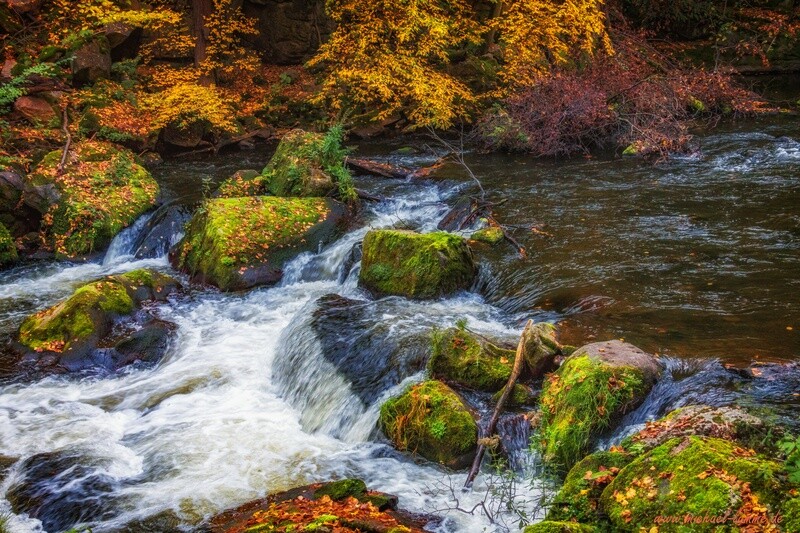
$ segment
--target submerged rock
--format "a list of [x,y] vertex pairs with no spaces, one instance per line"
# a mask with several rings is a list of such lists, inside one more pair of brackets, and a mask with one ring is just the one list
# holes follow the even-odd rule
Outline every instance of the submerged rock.
[[215,193],[213,197],[225,198],[229,198],[255,196],[262,196],[267,194],[267,180],[262,174],[255,170],[239,170],[230,177],[223,181]]
[[613,427],[623,415],[639,406],[652,388],[661,372],[661,366],[657,359],[632,345],[618,341],[592,343],[579,349],[566,359],[560,368],[546,379],[541,396],[541,406],[542,414],[539,441],[546,461],[567,471],[587,452],[595,438]]
[[515,355],[514,351],[501,348],[487,340],[462,328],[455,327],[442,331],[433,331],[431,338],[431,356],[429,362],[429,368],[433,377],[455,385],[481,391],[494,392],[504,387],[510,376]]
[[477,447],[477,425],[470,411],[458,395],[446,385],[438,381],[427,381],[410,387],[401,395],[386,401],[381,407],[379,423],[384,433],[399,450],[412,452],[432,461],[454,468],[467,467]]
[[25,319],[19,329],[17,340],[20,351],[26,354],[25,362],[33,362],[39,367],[56,367],[68,370],[77,370],[98,364],[107,368],[118,368],[135,360],[153,360],[155,347],[164,342],[156,339],[151,328],[149,341],[141,331],[117,342],[117,356],[108,352],[105,356],[94,354],[95,350],[111,333],[117,319],[134,313],[145,300],[163,300],[178,288],[178,283],[169,276],[147,270],[136,270],[122,275],[110,276],[102,280],[82,286],[68,299]]
[[230,533],[246,531],[314,531],[397,533],[422,533],[426,519],[397,510],[398,500],[396,496],[368,490],[365,483],[358,479],[346,479],[338,481],[314,484],[275,494],[263,499],[253,501],[213,517],[203,529],[212,533]]
[[500,242],[504,239],[504,234],[502,229],[498,227],[487,227],[474,232],[470,237],[470,239],[492,245],[498,244]]
[[281,140],[274,155],[262,172],[268,191],[275,196],[321,197],[336,194],[345,201],[355,201],[356,197],[349,172],[343,163],[347,152],[341,147],[342,133],[341,128],[333,128],[324,135],[296,129],[289,132]]
[[63,173],[58,169],[62,154],[61,150],[53,151],[46,156],[28,178],[35,188],[52,185],[60,192],[59,200],[48,206],[39,206],[45,213],[43,224],[48,243],[59,257],[75,258],[100,251],[110,243],[114,236],[155,205],[159,192],[159,187],[148,171],[135,162],[135,155],[128,150],[106,143],[95,141],[83,141],[70,148]]
[[397,295],[415,299],[426,299],[444,296],[469,288],[477,275],[477,269],[470,249],[463,238],[457,235],[441,232],[424,234],[403,230],[372,230],[365,235],[362,250],[362,262],[359,279],[359,284],[377,296]]
[[173,265],[190,275],[194,281],[212,284],[225,291],[244,290],[260,285],[275,283],[281,279],[284,265],[302,252],[318,250],[320,246],[336,239],[345,229],[348,218],[348,210],[342,203],[329,198],[285,198],[258,196],[241,198],[223,198],[209,200],[196,212],[188,226],[186,235],[170,254]]

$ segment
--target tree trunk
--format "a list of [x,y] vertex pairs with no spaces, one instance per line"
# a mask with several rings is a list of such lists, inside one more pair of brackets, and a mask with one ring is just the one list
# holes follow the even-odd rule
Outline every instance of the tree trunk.
[[[193,31],[195,39],[194,64],[196,68],[200,68],[206,59],[207,53],[208,29],[206,25],[206,19],[212,14],[213,8],[213,0],[192,0],[192,15]],[[209,74],[203,74],[199,80],[201,84],[206,86],[211,84],[214,78]]]
[[[484,45],[484,53],[488,53],[491,49],[495,42],[496,38],[496,31],[493,27],[487,35]],[[500,17],[502,13],[503,7],[503,0],[495,0],[494,8],[491,16],[490,20],[496,19]]]

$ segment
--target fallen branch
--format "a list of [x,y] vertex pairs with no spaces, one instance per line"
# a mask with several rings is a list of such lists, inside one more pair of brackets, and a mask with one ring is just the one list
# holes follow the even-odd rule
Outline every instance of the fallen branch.
[[[529,320],[526,325],[517,347],[516,354],[512,371],[494,410],[484,433],[484,438],[491,436],[494,432],[501,412],[507,400],[512,393],[513,389],[522,370],[526,332],[533,327],[533,321]],[[479,471],[486,449],[485,444],[479,444],[476,455],[469,473],[466,479],[464,487],[469,488],[472,484]]]
[[408,176],[411,179],[426,179],[431,177],[435,171],[439,169],[444,166],[451,156],[449,155],[440,158],[435,162],[431,165],[416,170],[410,173]]
[[180,153],[174,156],[176,158],[186,157],[203,153],[212,152],[215,156],[224,147],[255,137],[262,136],[264,129],[258,129],[239,136],[222,139],[216,143],[203,142],[207,145],[202,148]]
[[404,179],[413,173],[408,169],[390,164],[361,158],[352,158],[348,157],[345,161],[346,166],[350,169],[358,173],[377,175],[387,178],[394,179]]
[[63,173],[68,158],[69,150],[71,146],[72,138],[69,130],[68,113],[66,105],[62,112],[62,129],[65,135],[66,139],[61,158],[57,168],[57,172],[59,175]]
[[515,240],[504,226],[498,222],[492,214],[487,216],[487,220],[492,224],[501,229],[503,233],[504,238],[509,242],[515,247],[522,258],[527,258],[527,253],[525,249],[519,242]]

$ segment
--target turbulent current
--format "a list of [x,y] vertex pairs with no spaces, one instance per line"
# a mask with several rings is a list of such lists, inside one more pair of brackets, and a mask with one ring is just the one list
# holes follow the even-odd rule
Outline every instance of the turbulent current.
[[[474,492],[460,493],[465,474],[446,472],[393,451],[375,428],[381,402],[424,375],[428,331],[467,318],[470,328],[491,336],[513,341],[526,317],[576,321],[579,334],[633,331],[647,341],[658,338],[657,322],[650,337],[640,317],[662,309],[670,331],[709,312],[706,298],[712,298],[715,320],[725,314],[742,327],[757,328],[760,315],[790,310],[777,321],[789,326],[800,304],[785,285],[798,261],[800,145],[779,135],[730,133],[711,139],[712,151],[661,170],[611,163],[582,163],[564,167],[574,180],[555,197],[545,177],[524,186],[519,163],[508,158],[500,168],[488,168],[495,159],[483,162],[486,187],[505,192],[511,199],[498,212],[519,228],[532,259],[523,265],[511,248],[489,252],[476,290],[449,299],[420,303],[392,297],[374,301],[357,287],[357,245],[369,228],[401,226],[432,231],[449,207],[472,184],[461,179],[418,183],[388,180],[374,187],[388,199],[367,207],[363,224],[317,254],[303,254],[290,264],[280,285],[238,295],[195,287],[158,308],[158,315],[179,325],[166,357],[155,365],[134,366],[112,375],[53,376],[26,381],[10,377],[0,383],[0,439],[1,495],[8,496],[25,476],[37,476],[36,494],[48,510],[39,520],[12,514],[11,531],[62,531],[80,523],[91,525],[93,532],[190,530],[209,516],[269,493],[322,480],[359,476],[370,488],[399,495],[401,507],[445,518],[429,525],[434,531],[494,531],[486,516],[455,511],[451,485],[462,509],[472,509],[484,497],[480,480]],[[10,335],[26,315],[60,301],[84,282],[145,266],[171,272],[164,252],[179,235],[185,213],[149,214],[116,238],[104,260],[85,264],[50,263],[22,266],[0,275],[0,329]],[[768,383],[744,381],[698,347],[665,340],[669,374],[644,405],[625,422],[628,429],[672,407],[694,401],[721,404],[747,395],[759,403],[796,413],[796,370],[792,381],[778,375]],[[737,195],[771,212],[775,243],[754,224],[748,231],[743,250],[720,257],[716,249],[722,234],[711,214],[674,214],[689,207],[635,214],[640,227],[614,228],[620,239],[604,256],[593,253],[585,240],[608,246],[606,228],[596,214],[604,211],[603,194],[592,191],[617,187],[622,195],[639,196],[645,212],[657,183],[695,198],[703,187],[682,182],[701,172],[717,172],[718,181],[706,182],[706,193],[724,205]],[[712,294],[709,272],[674,248],[682,243],[733,268],[752,260],[751,270],[775,268],[775,282],[759,291],[757,278],[739,288],[740,297],[760,298],[754,319],[734,315],[736,294]],[[529,434],[507,421],[504,438],[518,440],[513,463],[520,468],[532,460],[525,447]],[[163,244],[139,255],[144,235],[163,219],[173,225]],[[795,194],[775,205],[767,194],[777,185]],[[799,356],[794,336],[784,344],[783,360]],[[640,258],[628,258],[618,272],[619,255],[642,245]],[[672,295],[691,301],[676,320]],[[533,502],[538,491],[523,483],[518,498]],[[576,261],[583,256],[592,280],[587,284]],[[741,192],[735,187],[742,175],[754,180]],[[572,282],[582,290],[565,296],[563,285]],[[620,168],[634,177],[616,179],[612,173]],[[0,513],[10,509],[9,499],[0,499]],[[608,275],[609,288],[594,289]],[[552,280],[559,267],[565,272],[558,282]],[[553,239],[537,245],[543,232]],[[25,461],[38,453],[37,466]],[[589,229],[576,227],[586,217]],[[530,230],[544,220],[539,234]],[[673,262],[686,271],[669,270]],[[175,185],[174,197],[185,194]],[[750,195],[761,190],[766,198]]]

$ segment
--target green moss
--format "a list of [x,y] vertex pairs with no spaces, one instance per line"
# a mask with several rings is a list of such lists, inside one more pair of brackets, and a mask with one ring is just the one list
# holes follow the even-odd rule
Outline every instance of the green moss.
[[344,217],[345,207],[332,199],[316,198],[282,198],[262,196],[256,197],[215,199],[207,201],[189,223],[185,238],[177,245],[176,263],[179,268],[225,290],[235,290],[249,287],[243,277],[249,268],[269,267],[276,273],[272,282],[280,278],[280,270],[285,263],[302,251],[316,251],[318,245],[335,237],[341,229],[338,221]]
[[342,145],[343,130],[342,126],[335,126],[324,135],[304,131],[299,129],[291,131],[284,136],[270,161],[262,173],[268,184],[268,191],[276,196],[325,196],[335,191],[342,200],[349,203],[357,201],[357,196],[349,172],[345,166],[347,151]]
[[420,299],[440,297],[470,287],[476,275],[476,270],[471,251],[462,237],[444,232],[423,234],[402,230],[373,230],[366,234],[363,244],[362,263],[359,280],[360,284],[377,295],[398,295]]
[[0,222],[0,267],[9,265],[17,261],[18,257],[16,246],[10,233],[6,227]]
[[595,531],[595,528],[589,525],[572,522],[568,522],[550,521],[548,520],[529,526],[524,529],[523,533],[591,533]]
[[639,531],[640,527],[651,528],[659,516],[681,518],[679,523],[665,523],[658,526],[661,532],[692,532],[717,531],[720,526],[715,523],[682,523],[687,514],[700,519],[706,516],[723,517],[730,512],[726,525],[732,526],[740,512],[749,516],[775,516],[785,495],[785,489],[778,480],[783,468],[778,464],[752,453],[724,440],[691,436],[673,439],[659,446],[625,466],[602,493],[601,502],[603,509],[617,531]]
[[429,362],[429,369],[433,377],[464,387],[482,391],[493,392],[500,390],[506,383],[511,373],[515,352],[500,348],[462,328],[451,328],[444,331],[434,330],[431,335],[431,356]]
[[345,479],[326,484],[315,492],[315,499],[325,495],[329,496],[333,500],[342,500],[349,497],[354,497],[358,499],[366,493],[367,487],[365,483],[359,479]]
[[781,509],[781,514],[784,520],[780,523],[785,531],[800,531],[800,497],[795,496],[794,498],[788,499],[784,502]]
[[498,227],[488,227],[479,230],[473,233],[470,238],[473,240],[493,245],[501,242],[504,238],[503,230]]
[[[380,417],[381,428],[398,449],[411,451],[433,461],[450,466],[457,466],[476,448],[477,426],[471,413],[455,392],[444,384],[437,381],[427,381],[410,387],[398,397],[388,400],[381,406]],[[433,428],[445,428],[444,433]]]
[[126,314],[133,311],[134,303],[123,285],[113,280],[105,280],[92,283],[79,288],[69,299],[55,306],[28,317],[22,324],[19,331],[19,339],[20,343],[35,351],[48,351],[63,352],[95,336],[103,335],[108,332],[101,330],[109,326],[106,317]]
[[77,257],[101,250],[123,229],[132,223],[143,213],[154,206],[159,193],[158,185],[146,169],[136,163],[134,154],[128,150],[106,143],[95,141],[84,141],[72,147],[63,172],[59,172],[58,167],[62,153],[59,149],[45,156],[29,178],[36,185],[52,183],[61,191],[62,197],[46,216],[44,226],[50,244],[59,257]]
[[586,457],[576,464],[568,473],[563,485],[552,502],[547,516],[547,520],[572,522],[573,521],[596,524],[602,521],[599,505],[600,496],[605,488],[616,476],[620,469],[625,466],[633,460],[633,455],[617,452],[597,452]]
[[556,373],[552,374],[546,379],[541,396],[542,420],[538,444],[543,452],[546,461],[564,470],[568,469],[587,453],[593,439],[609,427],[634,402],[648,390],[640,370],[632,367],[612,367],[578,352],[566,360]]
[[[507,408],[519,407],[527,405],[532,405],[535,401],[535,396],[530,388],[522,384],[516,383],[513,388],[511,394],[507,400],[505,406]],[[493,395],[492,400],[496,404],[506,387],[504,385],[498,392]]]
[[305,526],[304,530],[309,532],[318,531],[322,530],[326,532],[330,531],[328,528],[324,527],[325,525],[339,520],[339,517],[329,514],[324,514],[315,518],[315,519]]

